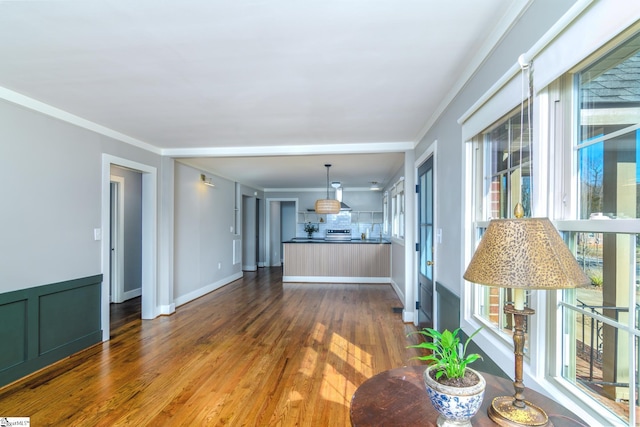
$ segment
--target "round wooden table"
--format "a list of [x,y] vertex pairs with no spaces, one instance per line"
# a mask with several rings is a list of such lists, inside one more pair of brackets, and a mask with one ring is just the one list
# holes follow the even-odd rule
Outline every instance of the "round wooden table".
[[[423,382],[422,375],[427,366],[410,366],[385,371],[367,380],[357,389],[352,398],[350,413],[352,426],[423,426],[435,426],[438,414],[431,404]],[[471,420],[472,426],[496,426],[486,413],[494,397],[514,395],[513,381],[482,372],[487,384],[482,406],[478,412]],[[557,427],[568,426],[588,426],[584,421],[554,401],[530,389],[526,389],[524,399],[545,410],[549,418],[550,424]]]

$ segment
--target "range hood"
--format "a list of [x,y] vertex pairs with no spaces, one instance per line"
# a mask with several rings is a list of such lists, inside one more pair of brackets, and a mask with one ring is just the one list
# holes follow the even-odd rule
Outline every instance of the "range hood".
[[343,189],[340,182],[335,182],[335,181],[330,184],[335,188],[335,197],[340,203],[340,210],[343,211],[350,211],[352,210],[350,206],[343,202],[342,197]]

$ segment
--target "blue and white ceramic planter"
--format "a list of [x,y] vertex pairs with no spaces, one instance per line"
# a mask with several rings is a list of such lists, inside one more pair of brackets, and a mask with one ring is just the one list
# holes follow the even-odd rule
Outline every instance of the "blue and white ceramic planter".
[[478,384],[466,388],[446,386],[432,379],[429,373],[433,367],[428,367],[424,372],[423,376],[427,392],[434,407],[441,415],[438,417],[437,424],[440,427],[454,427],[471,426],[470,420],[477,412],[482,404],[486,383],[484,378],[476,371],[467,367],[466,369],[476,373],[480,380]]

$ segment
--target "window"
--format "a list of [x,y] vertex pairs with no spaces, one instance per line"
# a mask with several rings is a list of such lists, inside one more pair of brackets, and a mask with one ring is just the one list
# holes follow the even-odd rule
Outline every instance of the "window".
[[[476,157],[474,167],[479,180],[476,184],[476,204],[482,207],[476,211],[476,234],[478,241],[488,225],[489,220],[495,218],[511,218],[517,202],[521,202],[525,211],[525,217],[529,217],[531,210],[531,183],[530,179],[531,161],[528,128],[528,109],[526,105],[516,108],[473,139],[477,152],[481,154]],[[512,319],[510,315],[505,315],[502,309],[506,301],[511,301],[511,290],[482,286],[475,286],[475,314],[499,330],[511,333]]]
[[[624,15],[602,2],[593,2],[593,7],[565,28],[562,34],[533,56],[533,74],[537,90],[530,105],[516,106],[517,80],[508,75],[479,102],[461,117],[469,170],[465,184],[471,203],[465,218],[474,226],[467,235],[469,257],[492,218],[512,216],[514,204],[521,198],[527,216],[549,216],[591,281],[588,287],[554,292],[532,291],[526,303],[536,310],[526,346],[529,377],[554,393],[565,393],[568,400],[579,406],[601,425],[640,425],[640,305],[640,168],[640,43],[639,22],[631,29],[604,18]],[[510,319],[502,313],[503,304],[511,299],[509,292],[470,284],[462,297],[472,299],[472,304],[465,304],[465,321],[488,325],[490,343],[495,343],[496,334],[504,339],[505,349],[510,347]],[[519,130],[530,116],[534,117],[533,149],[521,142],[527,139]],[[612,41],[592,34],[602,35],[604,27],[621,33]],[[508,111],[510,107],[516,107],[502,117],[493,117],[493,111]],[[500,358],[500,352],[486,347],[487,352]]]
[[560,375],[624,423],[637,423],[638,377],[640,324],[639,296],[640,236],[640,171],[637,166],[640,153],[640,35],[636,35],[572,76],[574,82],[576,137],[571,146],[575,179],[572,189],[576,209],[566,217],[573,217],[573,221],[559,221],[558,226],[591,281],[590,287],[563,292],[561,304],[563,309],[562,328],[564,336]]
[[391,192],[392,196],[392,236],[400,239],[404,239],[405,217],[405,203],[404,182],[404,178],[402,178],[394,185]]
[[525,211],[525,217],[530,217],[531,208],[530,153],[528,127],[528,108],[524,106],[523,115],[520,108],[511,113],[508,117],[500,121],[489,130],[483,133],[482,138],[489,158],[486,167],[486,177],[487,213],[490,218],[512,218],[516,203],[521,202]]

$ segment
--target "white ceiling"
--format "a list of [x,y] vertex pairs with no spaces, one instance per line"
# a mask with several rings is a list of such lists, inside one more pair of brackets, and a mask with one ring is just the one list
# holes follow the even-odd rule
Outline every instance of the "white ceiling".
[[[270,190],[297,189],[326,189],[327,177],[327,171],[324,165],[330,164],[329,174],[331,182],[339,181],[345,189],[361,189],[370,187],[373,182],[382,183],[388,183],[403,165],[404,153],[363,153],[361,154],[336,154],[293,156],[215,157],[204,157],[187,159],[183,161],[197,168],[214,172],[223,177],[231,179],[241,174],[246,185]],[[279,165],[287,169],[279,171]]]
[[[216,156],[218,160],[197,159],[199,167],[260,188],[298,188],[310,184],[298,178],[302,173],[322,188],[326,174],[323,164],[331,162],[338,181],[343,173],[345,185],[362,186],[373,180],[385,183],[399,168],[398,155],[390,155],[413,147],[430,123],[505,30],[526,1],[500,0],[166,0],[46,0],[38,1],[0,1],[0,85],[12,93],[24,95],[157,148],[163,154],[184,157]],[[370,156],[348,156],[344,153],[378,153]],[[241,156],[267,156],[250,162]],[[359,174],[358,178],[348,176],[347,169]]]

